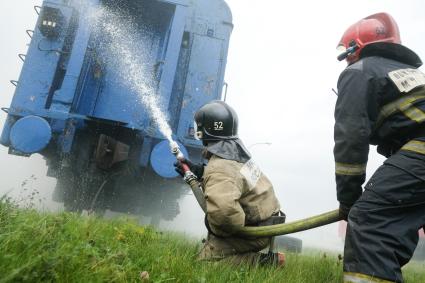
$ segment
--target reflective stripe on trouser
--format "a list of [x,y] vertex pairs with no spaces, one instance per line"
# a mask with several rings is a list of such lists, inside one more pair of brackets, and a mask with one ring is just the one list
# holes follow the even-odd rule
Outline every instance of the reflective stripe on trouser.
[[344,273],[344,278],[343,282],[346,283],[393,283],[395,282],[391,281],[381,279],[371,276],[359,273],[345,272]]
[[[418,242],[418,229],[425,224],[425,187],[423,181],[400,169],[386,162],[374,174],[366,185],[365,190],[358,201],[353,206],[349,214],[344,253],[344,271],[347,275],[360,274],[371,276],[375,281],[361,281],[366,279],[358,277],[347,277],[346,282],[365,282],[387,282],[385,281],[376,281],[378,279],[396,282],[403,282],[401,267],[410,261]],[[390,161],[399,157],[398,165],[405,167],[417,161],[399,152],[392,156]]]
[[366,170],[366,164],[356,164],[340,163],[336,162],[335,165],[335,173],[339,175],[351,175],[349,176],[361,175],[365,174]]

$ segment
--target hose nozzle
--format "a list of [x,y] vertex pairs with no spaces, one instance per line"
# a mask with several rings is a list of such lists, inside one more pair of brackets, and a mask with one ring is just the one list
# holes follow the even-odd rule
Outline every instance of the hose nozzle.
[[188,175],[193,175],[193,174],[190,170],[189,166],[184,162],[185,158],[179,147],[178,143],[174,141],[171,141],[169,145],[170,145],[171,151],[174,156],[175,154],[176,159],[180,162],[184,172],[185,176],[185,178],[189,178],[190,176]]
[[176,156],[177,160],[181,160],[184,159],[184,156],[180,149],[179,145],[175,141],[171,141],[170,144],[170,146],[172,154]]

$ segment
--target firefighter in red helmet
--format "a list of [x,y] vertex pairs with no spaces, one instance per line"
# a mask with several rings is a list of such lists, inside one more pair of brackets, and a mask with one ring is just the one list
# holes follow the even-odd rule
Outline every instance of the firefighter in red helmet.
[[[338,59],[347,61],[348,66],[341,74],[338,81],[338,97],[335,109],[334,147],[337,193],[341,214],[348,222],[344,256],[344,282],[403,282],[401,267],[410,260],[418,242],[418,230],[425,225],[425,74],[418,69],[423,64],[417,54],[401,44],[398,26],[394,19],[387,13],[378,13],[365,18],[349,27],[342,37],[338,47],[341,53]],[[378,152],[388,158],[375,172],[363,189],[361,184],[365,183],[369,144],[377,146]]]

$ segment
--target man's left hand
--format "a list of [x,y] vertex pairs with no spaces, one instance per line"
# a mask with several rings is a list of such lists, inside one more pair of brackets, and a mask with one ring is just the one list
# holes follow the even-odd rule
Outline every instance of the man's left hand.
[[342,203],[340,202],[339,210],[339,214],[342,218],[343,220],[348,221],[348,216],[352,206],[352,204],[349,205],[349,204]]
[[202,178],[203,173],[205,164],[195,164],[191,162],[191,161],[187,159],[183,159],[174,163],[175,171],[180,174],[183,178],[185,174],[182,164],[182,163],[186,164],[189,168],[192,173],[199,179]]

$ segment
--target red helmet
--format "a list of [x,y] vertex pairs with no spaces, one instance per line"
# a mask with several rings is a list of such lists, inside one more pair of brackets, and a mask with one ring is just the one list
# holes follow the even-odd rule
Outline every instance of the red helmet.
[[362,49],[368,44],[379,42],[387,42],[401,44],[401,41],[398,26],[393,17],[386,13],[378,13],[367,17],[359,21],[348,28],[343,35],[337,48],[342,53],[337,58],[341,61],[346,59],[349,64],[356,62],[359,58],[359,55]]

